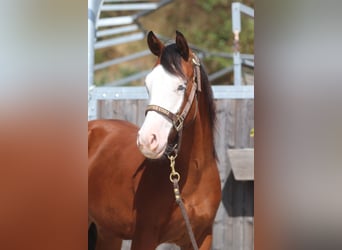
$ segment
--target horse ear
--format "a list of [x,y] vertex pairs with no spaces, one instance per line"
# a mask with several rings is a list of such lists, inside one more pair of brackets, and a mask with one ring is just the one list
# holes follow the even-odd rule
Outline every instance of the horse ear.
[[159,57],[160,56],[162,51],[164,47],[164,46],[161,42],[155,35],[151,30],[148,34],[147,39],[148,45],[151,52],[155,55]]
[[187,61],[189,57],[189,47],[187,42],[184,36],[181,32],[177,31],[176,32],[176,45],[179,50],[180,53],[184,60]]

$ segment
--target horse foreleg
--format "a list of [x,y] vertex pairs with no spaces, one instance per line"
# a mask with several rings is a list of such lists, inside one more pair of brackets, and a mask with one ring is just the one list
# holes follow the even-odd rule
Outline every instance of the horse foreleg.
[[[196,239],[196,244],[197,242],[198,248],[200,250],[211,250],[212,246],[212,242],[213,238],[212,236],[212,232],[211,231],[204,234],[198,239]],[[193,250],[194,248],[191,242],[190,241],[183,245],[181,246],[181,250]]]
[[140,231],[135,233],[132,243],[131,250],[154,250],[157,248],[158,244],[156,237],[157,236],[152,234],[153,230],[142,230]]
[[199,246],[199,250],[210,250],[212,246],[212,242],[213,236],[212,238],[212,234],[211,232],[205,236],[203,240]]

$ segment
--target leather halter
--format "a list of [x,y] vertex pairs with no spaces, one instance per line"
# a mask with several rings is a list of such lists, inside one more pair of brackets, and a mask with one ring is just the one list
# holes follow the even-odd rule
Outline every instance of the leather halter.
[[[178,112],[175,114],[168,110],[160,106],[156,105],[148,105],[145,111],[145,115],[150,111],[154,111],[162,115],[168,119],[172,122],[173,126],[179,135],[181,133],[184,126],[184,121],[188,114],[190,110],[195,97],[196,91],[201,91],[200,67],[200,63],[198,57],[193,53],[192,52],[193,59],[192,57],[192,62],[194,65],[194,70],[193,83],[191,87],[190,93],[182,112]],[[177,145],[174,146],[177,147]],[[179,142],[178,145],[179,147]]]

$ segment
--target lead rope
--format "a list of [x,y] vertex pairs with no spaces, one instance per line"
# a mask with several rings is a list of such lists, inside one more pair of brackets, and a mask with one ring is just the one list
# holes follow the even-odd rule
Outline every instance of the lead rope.
[[169,177],[171,182],[173,183],[175,199],[181,210],[182,215],[186,224],[187,230],[194,250],[198,250],[198,246],[196,241],[194,235],[190,222],[189,218],[186,211],[184,204],[182,200],[178,183],[180,179],[180,175],[179,173],[175,171],[175,160],[177,156],[177,154],[174,155],[176,156],[168,155],[168,157],[170,161],[171,172]]

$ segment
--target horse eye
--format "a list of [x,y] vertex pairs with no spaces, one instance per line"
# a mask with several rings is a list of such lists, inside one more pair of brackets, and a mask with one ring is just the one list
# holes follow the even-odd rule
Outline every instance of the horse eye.
[[183,85],[179,85],[177,89],[178,91],[182,91],[186,89],[187,88]]

